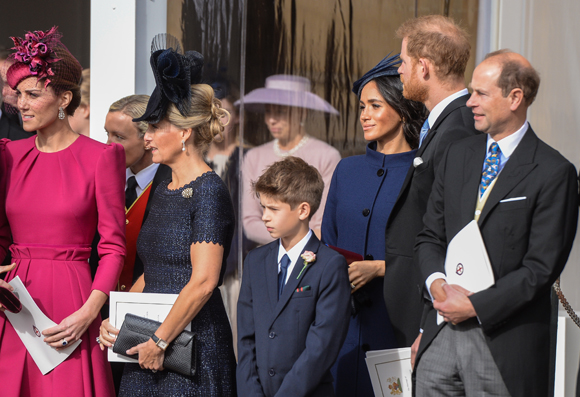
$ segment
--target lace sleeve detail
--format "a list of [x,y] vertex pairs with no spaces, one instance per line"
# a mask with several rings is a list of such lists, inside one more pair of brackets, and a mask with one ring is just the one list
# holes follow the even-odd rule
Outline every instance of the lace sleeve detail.
[[213,175],[214,177],[207,179],[196,191],[196,205],[191,214],[192,230],[190,239],[190,243],[202,242],[218,244],[229,250],[235,225],[235,220],[232,202],[228,191],[219,176]]

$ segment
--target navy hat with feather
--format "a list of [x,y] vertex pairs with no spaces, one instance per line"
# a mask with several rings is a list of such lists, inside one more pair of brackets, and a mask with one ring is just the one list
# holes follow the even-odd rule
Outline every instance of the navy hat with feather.
[[390,52],[386,57],[381,60],[378,64],[353,84],[352,92],[360,97],[363,87],[370,81],[376,78],[384,76],[398,75],[398,68],[401,63],[401,59],[399,57],[400,53],[390,57]]
[[151,47],[151,56],[150,61],[156,84],[155,88],[149,99],[145,113],[140,118],[134,118],[133,122],[145,121],[149,123],[157,123],[165,117],[169,105],[173,103],[184,117],[188,117],[190,112],[191,90],[191,85],[201,83],[204,60],[203,56],[195,51],[188,51],[184,53],[178,40],[169,34],[158,34],[153,39]]

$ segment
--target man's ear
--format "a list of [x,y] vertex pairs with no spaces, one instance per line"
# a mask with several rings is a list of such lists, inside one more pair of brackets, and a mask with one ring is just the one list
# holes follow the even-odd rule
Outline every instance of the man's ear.
[[510,101],[510,109],[511,111],[515,111],[525,102],[524,97],[523,91],[519,88],[515,88],[509,93],[508,98]]
[[298,211],[299,219],[301,220],[305,220],[309,218],[310,217],[311,209],[311,208],[308,202],[303,202],[298,205]]
[[425,58],[419,58],[418,62],[417,60],[417,65],[418,71],[417,71],[422,78],[424,80],[428,80],[429,78],[432,66],[429,60]]

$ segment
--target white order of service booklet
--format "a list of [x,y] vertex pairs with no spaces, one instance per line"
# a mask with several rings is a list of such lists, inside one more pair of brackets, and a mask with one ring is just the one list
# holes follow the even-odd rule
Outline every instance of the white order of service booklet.
[[404,397],[412,397],[412,383],[411,348],[400,348],[394,349],[371,351],[366,352],[366,361],[375,397],[399,396]]
[[[119,292],[114,291],[110,293],[109,301],[110,307],[110,316],[109,320],[111,325],[120,330],[127,313],[154,320],[159,322],[163,322],[169,313],[179,294],[143,293]],[[108,348],[108,361],[113,362],[130,362],[135,363],[139,361],[113,352],[112,348]],[[189,323],[184,330],[192,330]]]
[[22,304],[22,310],[18,313],[4,312],[10,322],[39,369],[44,376],[64,361],[81,343],[81,339],[65,348],[61,350],[57,350],[46,343],[41,332],[57,325],[42,312],[33,299],[18,275],[8,283],[14,288],[13,293],[16,295]]
[[[484,242],[481,235],[477,222],[474,219],[452,238],[448,246],[445,261],[445,271],[448,284],[456,284],[472,292],[478,292],[487,289],[495,283],[494,275]],[[437,323],[440,324],[445,320],[438,313],[437,318]]]

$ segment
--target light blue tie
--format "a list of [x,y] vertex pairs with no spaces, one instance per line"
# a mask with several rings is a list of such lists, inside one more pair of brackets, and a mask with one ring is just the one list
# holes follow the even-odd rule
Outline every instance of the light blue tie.
[[490,147],[490,155],[486,159],[484,169],[481,180],[480,189],[480,198],[484,194],[486,190],[497,176],[499,171],[500,159],[501,150],[496,142],[493,142]]
[[427,118],[424,123],[422,127],[420,133],[420,137],[419,146],[420,148],[425,138],[426,137],[430,127],[429,126],[428,118]]
[[282,258],[280,264],[280,271],[278,275],[278,299],[280,299],[280,297],[284,288],[285,282],[286,284],[286,279],[288,267],[291,261],[290,260],[287,254],[285,254]]

